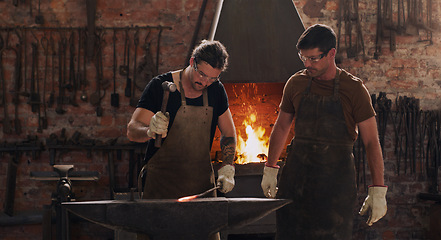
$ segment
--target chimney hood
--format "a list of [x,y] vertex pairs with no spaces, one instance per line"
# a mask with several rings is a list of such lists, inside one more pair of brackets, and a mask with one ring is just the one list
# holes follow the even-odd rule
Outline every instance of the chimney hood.
[[304,67],[297,54],[296,44],[298,39],[305,29],[292,0],[219,0],[216,13],[211,28],[209,39],[217,40],[223,43],[226,47],[230,55],[229,66],[226,72],[221,74],[222,83],[250,83],[273,82],[284,82],[293,74]]

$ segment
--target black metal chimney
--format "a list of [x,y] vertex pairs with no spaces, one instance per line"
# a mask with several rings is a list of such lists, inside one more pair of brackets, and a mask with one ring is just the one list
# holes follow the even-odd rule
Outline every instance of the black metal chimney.
[[218,40],[226,46],[230,56],[229,66],[226,72],[221,75],[222,82],[229,83],[285,82],[291,75],[304,67],[297,54],[296,44],[299,37],[305,29],[292,0],[219,0],[217,11],[215,15],[210,33],[209,39],[213,39]]

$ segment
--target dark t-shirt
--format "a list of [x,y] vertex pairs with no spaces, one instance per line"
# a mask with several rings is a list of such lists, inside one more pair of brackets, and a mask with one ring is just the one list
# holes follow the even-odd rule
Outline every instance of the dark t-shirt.
[[[172,74],[169,72],[154,78],[149,82],[144,90],[139,102],[138,103],[137,108],[143,108],[155,113],[161,110],[163,95],[162,83],[165,81],[173,82]],[[212,144],[219,116],[223,114],[229,107],[227,95],[223,85],[220,81],[216,81],[207,88],[209,106],[213,107],[213,115],[211,127],[210,142],[210,146]],[[170,92],[169,98],[166,111],[170,114],[170,120],[168,128],[170,130],[177,112],[181,105],[181,93],[177,90],[174,92]],[[148,143],[145,159],[146,161],[152,157],[157,150],[154,146],[154,139],[151,139]],[[203,96],[195,98],[186,98],[187,105],[199,106],[203,106]]]
[[[340,69],[339,86],[339,93],[348,130],[354,140],[357,138],[358,132],[356,128],[356,124],[376,115],[372,105],[370,95],[362,80],[342,69]],[[300,70],[292,76],[290,78],[285,85],[282,100],[280,107],[282,111],[295,114],[296,110],[299,106],[301,99],[310,79],[305,70]],[[334,81],[325,81],[312,78],[311,92],[318,95],[327,96],[333,95]]]

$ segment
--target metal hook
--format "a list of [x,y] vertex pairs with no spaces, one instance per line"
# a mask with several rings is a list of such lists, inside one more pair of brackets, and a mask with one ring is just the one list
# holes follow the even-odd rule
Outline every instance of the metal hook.
[[149,28],[145,38],[144,41],[144,48],[147,49],[149,48],[152,40],[149,41],[151,42],[147,42],[149,37],[151,33],[151,29]]
[[31,30],[31,33],[35,39],[37,43],[36,42],[37,46],[39,46],[37,45],[41,42],[40,41],[36,35],[35,34],[33,30]]
[[137,27],[135,27],[136,31],[135,29],[134,40],[134,44],[137,45],[139,44],[139,28]]
[[49,41],[46,35],[46,32],[44,32],[44,34],[42,38],[41,37],[41,42],[42,48],[44,49],[44,53],[47,57],[49,50],[48,52],[49,48],[48,50],[49,46]]

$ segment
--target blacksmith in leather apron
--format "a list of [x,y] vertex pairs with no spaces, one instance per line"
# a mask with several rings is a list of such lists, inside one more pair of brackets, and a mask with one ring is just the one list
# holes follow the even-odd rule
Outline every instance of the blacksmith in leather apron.
[[[185,93],[180,80],[181,71],[173,73],[174,82],[179,82],[181,97],[181,106],[178,111],[166,138],[159,149],[147,163],[147,173],[143,195],[143,199],[177,199],[184,196],[188,196],[204,192],[210,188],[214,187],[215,180],[210,155],[210,132],[213,108],[208,105],[208,97],[206,88],[203,92],[203,106],[189,106],[186,102]],[[209,237],[210,240],[219,240],[220,236],[218,232]],[[147,236],[139,234],[137,239],[148,239]],[[211,196],[215,197],[217,192],[213,192]]]
[[339,96],[339,68],[336,73],[333,95],[329,96],[319,96],[310,92],[312,78],[305,91],[295,118],[295,136],[287,148],[288,154],[286,162],[281,174],[277,198],[284,198],[293,199],[293,203],[277,211],[277,234],[276,239],[288,240],[295,239],[303,240],[324,239],[328,240],[333,239],[344,240],[352,238],[353,213],[356,196],[355,171],[352,152],[353,141],[347,129]]
[[[143,198],[150,199],[176,199],[185,196],[197,194],[205,191],[214,186],[214,175],[210,155],[210,132],[213,108],[208,105],[208,98],[206,89],[203,92],[203,106],[191,106],[187,105],[184,91],[181,81],[178,80],[180,88],[181,98],[181,106],[178,111],[166,138],[161,147],[148,162],[147,167],[147,175],[144,189]],[[174,79],[179,78],[180,71],[173,74]]]

